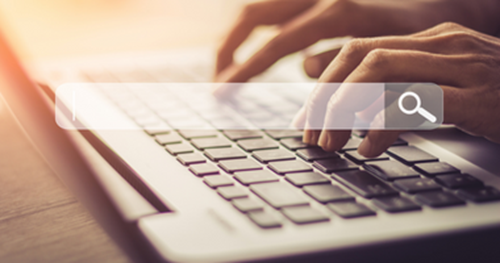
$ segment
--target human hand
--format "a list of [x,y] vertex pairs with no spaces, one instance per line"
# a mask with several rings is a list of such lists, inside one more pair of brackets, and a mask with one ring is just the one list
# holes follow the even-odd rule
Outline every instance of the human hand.
[[[355,39],[344,46],[340,52],[320,77],[318,86],[314,89],[303,109],[296,117],[296,125],[305,125],[304,142],[314,145],[318,144],[326,151],[340,150],[350,137],[351,130],[311,130],[306,127],[314,127],[308,121],[322,115],[325,123],[330,122],[338,117],[356,113],[337,110],[346,108],[344,104],[363,96],[349,88],[348,83],[379,82],[432,82],[442,87],[444,102],[444,123],[452,124],[468,133],[478,136],[482,136],[500,144],[500,39],[495,37],[478,32],[454,23],[444,23],[414,35]],[[370,157],[380,155],[398,138],[399,131],[370,130],[358,149],[360,154]],[[320,84],[330,82],[344,83],[335,91]]]
[[[413,33],[430,27],[444,21],[454,21],[475,29],[486,30],[483,8],[488,9],[488,4],[493,0],[480,0],[476,1],[462,0],[444,0],[428,1],[414,0],[408,1],[386,0],[272,0],[250,4],[245,7],[237,22],[233,27],[218,50],[215,77],[215,82],[244,82],[267,69],[278,60],[287,55],[303,49],[322,39],[344,36],[362,37],[388,35],[396,35]],[[234,64],[233,55],[235,51],[245,40],[256,27],[262,25],[280,25],[279,34],[268,43],[247,61],[240,65]],[[340,50],[333,50],[305,59],[304,66],[307,74],[312,77],[318,77]]]

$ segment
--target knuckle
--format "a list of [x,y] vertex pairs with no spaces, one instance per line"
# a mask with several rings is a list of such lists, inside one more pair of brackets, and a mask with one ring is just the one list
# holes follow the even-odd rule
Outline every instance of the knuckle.
[[454,22],[444,22],[439,24],[435,27],[445,30],[458,29],[464,28],[461,25]]
[[351,40],[342,47],[341,52],[340,51],[341,56],[345,58],[345,60],[350,60],[363,54],[365,54],[368,46],[368,39],[367,39],[356,38]]
[[447,43],[453,47],[459,50],[473,50],[479,47],[480,44],[477,38],[472,35],[472,34],[468,32],[461,31],[459,32],[454,32],[443,35],[441,40],[445,43]]
[[391,51],[386,49],[374,49],[367,54],[363,60],[361,64],[367,68],[370,69],[378,69],[383,68],[387,66],[390,60],[391,55]]

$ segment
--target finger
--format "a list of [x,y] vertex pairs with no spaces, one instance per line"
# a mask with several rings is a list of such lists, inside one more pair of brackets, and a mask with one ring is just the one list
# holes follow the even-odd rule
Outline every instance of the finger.
[[[369,54],[357,68],[346,78],[345,82],[331,98],[326,111],[325,122],[325,127],[321,134],[319,143],[329,150],[339,150],[343,145],[337,140],[331,139],[342,135],[346,131],[337,131],[328,129],[328,127],[333,127],[337,122],[346,123],[354,119],[354,114],[359,111],[372,104],[378,97],[370,96],[360,96],[359,89],[349,83],[372,82],[430,82],[444,84],[455,83],[462,78],[463,71],[459,65],[464,65],[456,61],[461,56],[452,56],[438,55],[424,52],[416,51],[386,50],[378,49]],[[443,68],[447,69],[446,74],[441,73]]]
[[312,56],[308,57],[304,60],[303,66],[306,73],[309,77],[314,78],[319,78],[321,74],[328,66],[332,61],[339,53],[340,52],[340,48],[332,50]]
[[297,1],[276,0],[250,4],[244,8],[239,18],[226,37],[220,47],[217,54],[216,71],[217,75],[233,63],[233,55],[235,51],[248,37],[255,27],[262,25],[270,25],[281,24],[291,19],[312,6],[318,1],[316,0]]
[[374,157],[378,156],[388,149],[398,138],[401,131],[376,130],[370,130],[365,137],[358,148],[358,152],[362,155],[366,157]]

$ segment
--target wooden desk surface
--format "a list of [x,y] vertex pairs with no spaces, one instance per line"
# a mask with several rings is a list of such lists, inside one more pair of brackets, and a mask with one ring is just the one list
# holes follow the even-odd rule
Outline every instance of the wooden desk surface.
[[85,209],[66,188],[49,168],[24,135],[2,102],[0,102],[0,245],[0,262],[129,262],[125,255],[110,239]]

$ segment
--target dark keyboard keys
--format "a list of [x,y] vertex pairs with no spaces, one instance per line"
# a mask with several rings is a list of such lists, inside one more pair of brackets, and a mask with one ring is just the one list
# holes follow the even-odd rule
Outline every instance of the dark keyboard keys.
[[258,160],[263,163],[266,163],[276,161],[294,160],[295,156],[290,152],[284,149],[275,149],[277,150],[273,150],[253,151],[252,156]]
[[344,146],[341,151],[356,150],[358,148],[362,141],[362,139],[355,137],[351,137],[348,141]]
[[262,169],[261,165],[255,161],[251,159],[237,159],[233,160],[227,160],[221,161],[219,162],[219,166],[227,172],[230,173],[241,171],[253,170],[257,170]]
[[330,221],[329,217],[317,210],[309,206],[302,206],[300,207],[292,207],[284,208],[281,210],[284,215],[292,221],[297,224],[303,224],[321,222]]
[[331,203],[327,204],[327,207],[335,213],[340,216],[344,218],[354,218],[359,217],[376,215],[376,213],[364,205],[359,203],[353,202],[334,202],[336,203]]
[[274,139],[279,140],[287,138],[297,138],[302,137],[303,133],[303,131],[293,130],[266,130],[266,132],[270,137]]
[[393,145],[391,146],[404,146],[409,144],[405,141],[399,138],[391,144]]
[[452,194],[447,192],[443,192],[439,191],[440,192],[430,192],[420,193],[416,195],[416,199],[420,202],[426,205],[433,207],[445,207],[452,206],[461,205],[465,204],[465,202]]
[[499,190],[495,188],[490,186],[486,186],[486,187],[462,189],[458,190],[458,195],[463,198],[478,203],[491,201],[500,200],[500,192]]
[[419,177],[419,173],[418,173],[401,163],[397,161],[393,160],[384,160],[386,161],[369,162],[364,164],[364,168],[371,173],[382,179],[387,180],[392,180],[406,178],[412,178]]
[[408,211],[421,210],[420,206],[409,199],[404,197],[398,196],[394,196],[396,197],[389,197],[377,198],[373,201],[375,205],[388,212],[393,213],[404,212]]
[[255,130],[226,130],[223,132],[226,137],[233,141],[241,140],[246,139],[253,139],[262,138],[263,135],[262,132]]
[[287,148],[294,151],[300,149],[310,148],[313,147],[318,147],[316,146],[312,146],[302,142],[302,138],[287,138],[289,139],[284,139],[280,140],[280,143]]
[[241,140],[237,142],[240,147],[246,151],[250,152],[258,150],[263,150],[276,149],[280,148],[277,142],[270,139],[249,139],[247,140]]
[[305,185],[326,184],[330,184],[330,180],[322,175],[318,173],[314,172],[307,172],[303,173],[292,173],[285,175],[285,179],[290,182],[296,186],[301,187]]
[[446,163],[442,162],[432,162],[430,163],[423,163],[415,164],[414,169],[427,176],[434,176],[438,175],[456,173],[460,173],[460,171],[456,168]]
[[275,172],[279,174],[283,174],[301,172],[309,172],[313,170],[309,165],[300,160],[291,160],[289,161],[272,162],[268,167]]
[[217,130],[205,129],[201,129],[197,130],[180,130],[179,133],[181,136],[188,140],[198,138],[209,138],[216,137],[218,133],[218,131]]
[[237,148],[217,148],[213,149],[209,149],[205,150],[205,155],[213,161],[217,162],[223,160],[235,159],[246,158],[247,156],[244,152]]
[[198,153],[190,153],[186,154],[179,154],[176,159],[184,165],[188,166],[192,164],[202,163],[206,162],[206,160],[204,156]]
[[275,182],[279,181],[279,178],[273,173],[269,171],[265,170],[258,170],[256,171],[236,172],[234,178],[236,179],[240,182],[245,185],[248,185],[258,183],[262,183]]
[[315,148],[312,148],[297,150],[296,154],[301,158],[309,162],[322,159],[330,159],[339,158],[338,154],[334,152],[327,152],[322,149],[318,147],[313,147]]
[[248,213],[248,216],[254,223],[263,228],[272,228],[281,227],[281,222],[277,217],[273,215],[268,212],[262,211],[258,211],[256,212],[252,212]]
[[419,149],[413,146],[397,146],[395,147],[390,147],[387,152],[392,156],[402,162],[408,165],[412,165],[417,163],[428,162],[437,162],[438,158]]
[[334,159],[326,159],[314,161],[313,166],[320,170],[321,171],[327,173],[350,170],[356,170],[358,169],[358,165],[349,160],[341,158],[336,158]]
[[175,144],[167,145],[165,148],[169,153],[175,156],[176,155],[180,154],[193,153],[194,151],[193,147],[187,144],[182,143],[180,144]]
[[334,185],[328,184],[322,185],[316,185],[304,186],[303,190],[309,195],[319,202],[323,203],[341,201],[353,201],[356,199],[347,193],[339,187]]
[[197,176],[202,176],[216,174],[220,173],[218,167],[213,164],[209,163],[205,163],[201,164],[195,164],[190,166],[189,169],[192,172]]
[[433,180],[429,178],[412,178],[410,179],[406,179],[396,180],[394,183],[395,186],[400,189],[406,192],[411,194],[421,192],[432,191],[441,190],[441,186],[438,184]]
[[353,150],[351,151],[347,151],[345,152],[345,156],[353,161],[358,164],[363,164],[364,162],[375,161],[388,160],[389,158],[389,156],[388,155],[384,153],[376,157],[365,157],[358,153],[357,150]]
[[224,198],[228,200],[230,200],[238,198],[244,198],[248,197],[248,194],[243,188],[234,186],[224,186],[226,187],[221,187],[217,188],[217,192]]
[[208,138],[192,139],[191,142],[197,149],[202,150],[213,148],[218,148],[231,147],[231,142],[225,138],[220,137],[218,138]]
[[239,198],[241,199],[236,199],[232,200],[232,202],[233,206],[237,208],[240,211],[244,213],[250,212],[261,211],[264,209],[263,204],[262,204],[256,200],[248,198]]
[[435,180],[440,184],[446,187],[451,189],[466,188],[475,187],[479,187],[483,186],[483,183],[479,180],[468,174],[451,174],[447,175],[444,175],[436,176]]
[[332,174],[333,178],[350,188],[360,195],[366,198],[380,197],[385,196],[394,196],[399,194],[398,192],[382,181],[365,171],[359,170],[355,170],[349,171],[340,172]]
[[250,189],[261,198],[275,208],[281,208],[290,206],[307,205],[308,203],[307,199],[303,195],[290,185],[286,183],[280,182],[274,182],[276,183],[255,184],[250,186]]
[[181,136],[180,136],[176,133],[173,132],[168,134],[164,134],[156,135],[155,138],[156,142],[162,145],[173,144],[181,143],[183,140]]
[[205,176],[203,181],[209,186],[212,188],[215,188],[225,186],[230,186],[234,185],[234,182],[229,176],[225,175],[213,175],[209,176]]

